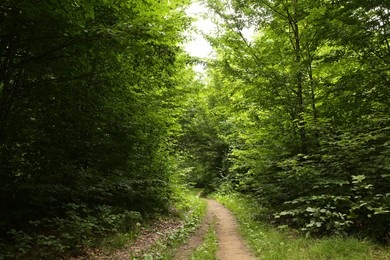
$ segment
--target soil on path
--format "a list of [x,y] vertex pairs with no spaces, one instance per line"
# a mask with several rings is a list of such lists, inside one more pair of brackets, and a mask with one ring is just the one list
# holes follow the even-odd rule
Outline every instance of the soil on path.
[[208,206],[207,214],[199,230],[193,235],[188,243],[183,248],[179,249],[174,259],[184,260],[189,258],[193,250],[201,245],[204,236],[208,229],[208,226],[213,219],[215,219],[217,223],[216,229],[217,233],[219,248],[217,252],[217,258],[220,260],[255,260],[256,258],[249,250],[247,246],[239,234],[237,228],[237,221],[229,210],[214,200],[206,199]]

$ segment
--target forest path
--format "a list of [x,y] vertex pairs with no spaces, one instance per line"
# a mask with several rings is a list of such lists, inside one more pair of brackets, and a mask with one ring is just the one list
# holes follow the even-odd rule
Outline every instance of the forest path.
[[252,254],[251,254],[247,246],[242,238],[239,234],[237,229],[238,225],[236,220],[231,212],[221,204],[214,200],[206,199],[208,207],[206,216],[201,226],[195,234],[190,239],[186,245],[179,249],[174,259],[182,260],[187,259],[191,256],[192,251],[201,245],[204,236],[208,229],[208,227],[212,220],[215,219],[217,224],[216,226],[219,248],[217,252],[217,258],[220,260],[254,260],[257,258]]

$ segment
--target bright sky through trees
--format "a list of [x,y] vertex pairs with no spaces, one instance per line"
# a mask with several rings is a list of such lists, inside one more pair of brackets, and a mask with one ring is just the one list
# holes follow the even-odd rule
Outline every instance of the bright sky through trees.
[[[215,33],[217,29],[217,26],[210,18],[211,13],[207,14],[208,8],[203,5],[199,2],[193,2],[186,11],[187,15],[196,19],[193,23],[195,30],[189,33],[192,39],[186,44],[185,49],[189,54],[195,57],[202,58],[208,58],[212,56],[213,50],[209,42],[204,38],[202,34],[211,34]],[[254,34],[254,27],[249,28],[245,28],[242,32],[243,35],[250,43]],[[199,65],[195,66],[195,70],[199,72],[203,72],[203,65]]]
[[192,55],[197,57],[204,58],[209,57],[212,51],[212,49],[210,45],[207,41],[201,34],[204,33],[209,33],[213,31],[216,27],[214,23],[209,19],[205,19],[202,14],[207,13],[207,8],[195,1],[187,10],[187,14],[192,17],[196,19],[196,20],[193,24],[197,31],[193,31],[190,35],[194,39],[186,45],[185,50]]

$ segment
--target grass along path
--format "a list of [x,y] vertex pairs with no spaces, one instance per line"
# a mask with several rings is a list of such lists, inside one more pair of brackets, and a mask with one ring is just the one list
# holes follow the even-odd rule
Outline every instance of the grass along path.
[[[211,224],[215,221],[215,216],[213,216],[208,208],[205,216],[200,226],[193,235],[189,238],[188,242],[178,249],[174,258],[176,260],[197,259],[201,259],[200,256],[194,255],[196,253],[193,251],[200,251],[202,247],[207,249],[208,245],[204,242],[208,234],[210,237],[210,233],[213,232]],[[208,257],[214,254],[207,251]],[[205,257],[204,255],[201,257]]]
[[216,223],[215,219],[214,219],[209,226],[209,228],[206,234],[205,233],[203,244],[194,251],[189,259],[194,260],[217,260],[216,253],[218,249],[218,243],[216,231]]
[[372,242],[349,237],[334,237],[318,239],[311,238],[307,238],[291,230],[281,230],[255,220],[256,215],[258,215],[260,209],[253,200],[246,198],[241,194],[233,194],[226,195],[218,194],[214,196],[216,200],[223,204],[233,212],[237,218],[240,224],[240,231],[247,241],[253,252],[255,252],[258,259],[305,260],[337,259],[338,260],[390,260],[390,247],[377,245]]
[[[187,245],[186,245],[179,249],[174,259],[182,260],[187,259],[208,259],[231,260],[255,260],[256,258],[249,250],[249,249],[238,232],[237,227],[237,223],[232,213],[218,202],[214,200],[206,199],[208,207],[207,209],[207,213],[201,228],[192,236]],[[216,251],[214,246],[210,246],[215,250],[203,250],[206,254],[196,254],[196,252],[202,252],[201,247],[197,249],[191,258],[188,257],[192,254],[191,253],[195,248],[200,246],[205,237],[208,229],[210,233],[214,232],[212,225],[210,228],[211,223],[215,223],[216,237],[218,244],[218,248]],[[204,243],[206,248],[215,241],[215,234],[214,236],[214,240]]]
[[172,257],[175,253],[177,248],[181,246],[198,227],[206,212],[206,203],[192,192],[189,192],[185,199],[176,205],[175,213],[170,216],[165,216],[146,223],[140,224],[137,232],[133,231],[128,233],[120,233],[107,237],[100,246],[93,248],[85,248],[83,254],[79,256],[64,258],[70,260],[80,260],[84,259],[105,260],[130,259],[155,259],[175,259]]
[[207,200],[207,202],[209,207],[207,211],[215,217],[217,221],[217,225],[216,227],[219,246],[217,253],[217,258],[220,260],[255,260],[256,258],[249,250],[246,244],[238,232],[238,225],[233,215],[230,211],[215,200]]

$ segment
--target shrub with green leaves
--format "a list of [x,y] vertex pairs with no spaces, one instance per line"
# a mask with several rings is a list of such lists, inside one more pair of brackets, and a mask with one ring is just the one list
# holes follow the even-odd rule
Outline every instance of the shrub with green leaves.
[[285,161],[282,167],[284,171],[285,179],[279,182],[287,188],[290,181],[303,183],[307,184],[301,188],[280,207],[286,209],[274,215],[279,219],[282,219],[302,228],[305,232],[317,234],[331,234],[362,233],[378,239],[386,239],[389,235],[388,231],[390,226],[390,194],[387,189],[390,184],[389,171],[388,167],[389,161],[387,156],[390,152],[384,130],[368,134],[344,134],[343,139],[331,141],[324,141],[322,150],[323,154],[315,154],[311,156],[298,157],[293,161]]

